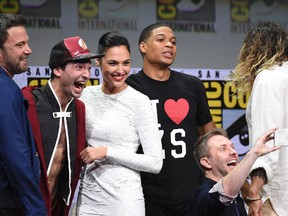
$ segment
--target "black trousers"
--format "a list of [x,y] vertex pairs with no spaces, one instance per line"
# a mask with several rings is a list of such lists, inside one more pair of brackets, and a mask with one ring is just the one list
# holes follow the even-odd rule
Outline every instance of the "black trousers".
[[1,208],[0,209],[0,216],[17,216],[17,210],[15,209]]

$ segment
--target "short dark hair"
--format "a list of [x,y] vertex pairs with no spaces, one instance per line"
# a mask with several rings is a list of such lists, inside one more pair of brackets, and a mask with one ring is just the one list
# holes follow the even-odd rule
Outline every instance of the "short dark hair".
[[0,16],[0,48],[3,48],[4,43],[5,43],[9,36],[7,30],[12,27],[23,26],[27,25],[26,24],[26,19],[22,15],[6,13],[5,14],[1,13]]
[[169,24],[165,23],[158,22],[153,24],[152,24],[143,29],[143,30],[140,35],[138,43],[139,46],[142,41],[145,41],[150,37],[153,30],[161,27],[168,27],[172,30],[171,26]]
[[[59,68],[62,68],[60,69],[65,70],[68,63],[88,63],[90,62],[91,64],[91,60],[89,59],[81,59],[76,61],[74,61],[76,60],[67,62],[64,64],[59,66]],[[53,71],[53,69],[50,76],[51,80],[53,80],[56,76]]]
[[130,47],[128,39],[122,35],[117,31],[111,31],[102,35],[100,39],[99,38],[98,47],[98,53],[103,53],[104,55],[106,50],[112,47],[124,45],[127,49],[130,54]]
[[[53,80],[56,76],[53,71],[53,69],[50,76],[51,80]],[[63,70],[65,70],[66,66],[68,63],[67,61],[66,63],[60,66],[59,67]]]
[[[141,42],[144,42],[150,37],[153,30],[161,27],[167,27],[171,29],[173,31],[172,27],[167,23],[159,22],[152,24],[143,29],[143,30],[140,35],[138,43],[138,49]],[[142,54],[140,50],[141,56]]]
[[199,137],[194,147],[194,153],[195,159],[200,169],[205,170],[203,166],[202,166],[200,162],[201,158],[210,156],[208,145],[208,140],[213,137],[217,135],[221,135],[224,136],[229,139],[229,138],[226,131],[224,129],[220,128],[216,128],[212,130],[204,135]]

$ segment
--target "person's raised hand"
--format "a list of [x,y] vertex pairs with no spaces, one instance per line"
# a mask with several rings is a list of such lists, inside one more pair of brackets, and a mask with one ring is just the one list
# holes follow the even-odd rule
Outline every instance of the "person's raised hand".
[[269,153],[273,151],[275,151],[279,149],[280,147],[273,146],[271,147],[267,146],[266,143],[267,142],[273,139],[274,139],[274,132],[278,129],[276,128],[272,128],[266,132],[260,137],[258,139],[251,149],[251,151],[254,151],[257,155],[258,157]]

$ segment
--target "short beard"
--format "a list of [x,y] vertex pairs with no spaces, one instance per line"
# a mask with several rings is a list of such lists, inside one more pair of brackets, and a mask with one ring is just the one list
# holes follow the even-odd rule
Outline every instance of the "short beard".
[[3,53],[3,60],[6,67],[5,69],[11,74],[20,74],[28,70],[28,66],[26,67],[21,67],[20,65],[20,61],[16,61],[12,58],[10,56],[6,51],[4,48]]

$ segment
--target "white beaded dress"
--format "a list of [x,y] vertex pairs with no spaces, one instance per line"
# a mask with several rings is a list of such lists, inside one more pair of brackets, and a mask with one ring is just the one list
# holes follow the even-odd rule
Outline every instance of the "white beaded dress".
[[[102,92],[101,85],[85,87],[80,99],[86,104],[86,134],[88,146],[108,146],[106,160],[99,161],[99,167],[89,172],[86,171],[96,164],[88,164],[85,168],[85,174],[81,180],[77,204],[77,215],[126,216],[145,216],[145,211],[144,200],[141,183],[140,171],[155,173],[159,173],[162,166],[162,150],[160,134],[158,130],[156,117],[148,97],[129,86],[124,90],[117,94],[107,95]],[[141,142],[144,154],[138,154],[136,152]]]

